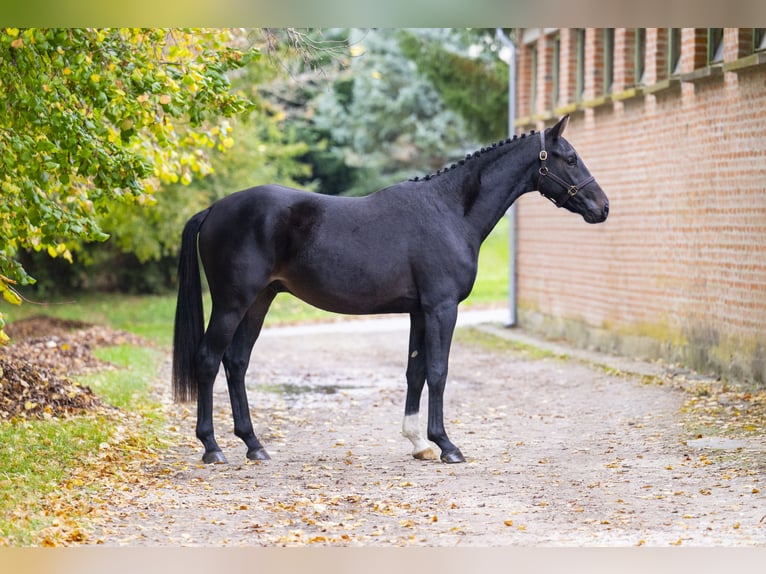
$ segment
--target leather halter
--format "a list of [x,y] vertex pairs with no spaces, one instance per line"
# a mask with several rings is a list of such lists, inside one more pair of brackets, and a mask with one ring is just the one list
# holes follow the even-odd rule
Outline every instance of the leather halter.
[[[541,165],[538,171],[539,175],[538,180],[538,191],[558,207],[562,207],[583,188],[595,179],[592,175],[578,184],[569,184],[549,170],[546,164],[548,158],[548,154],[545,148],[545,137],[544,130],[539,131],[540,137],[541,150],[539,154]],[[543,178],[549,178],[566,190],[566,194],[559,200],[543,192],[541,185]]]

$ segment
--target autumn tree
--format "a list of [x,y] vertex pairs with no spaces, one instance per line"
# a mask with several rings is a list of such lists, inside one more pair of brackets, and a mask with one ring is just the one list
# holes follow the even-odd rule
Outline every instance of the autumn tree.
[[[211,151],[232,146],[230,118],[249,109],[247,96],[231,92],[228,73],[258,57],[258,51],[250,46],[246,34],[228,30],[156,29],[26,29],[6,28],[0,31],[0,89],[5,96],[0,111],[0,293],[12,304],[21,300],[13,286],[33,281],[14,256],[19,249],[30,249],[70,260],[78,242],[106,239],[98,220],[116,204],[151,204],[160,185],[176,182],[188,183],[194,176],[209,173]],[[0,313],[0,341],[4,338]]]

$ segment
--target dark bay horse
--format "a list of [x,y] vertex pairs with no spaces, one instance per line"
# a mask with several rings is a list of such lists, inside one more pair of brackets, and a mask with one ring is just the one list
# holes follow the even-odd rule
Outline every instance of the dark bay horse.
[[[255,187],[225,197],[190,219],[183,230],[179,267],[179,285],[174,334],[173,385],[176,401],[198,399],[196,435],[205,447],[204,463],[226,462],[214,436],[212,414],[213,384],[222,360],[226,374],[236,435],[246,443],[248,459],[264,460],[270,457],[253,432],[244,380],[252,349],[271,303],[278,292],[288,292],[321,309],[346,314],[409,313],[411,320],[403,433],[414,445],[414,458],[436,458],[419,429],[419,404],[424,384],[429,384],[427,437],[441,449],[441,460],[450,463],[465,462],[462,452],[448,439],[443,420],[443,401],[451,342],[459,303],[470,294],[475,278],[480,245],[510,206],[522,194],[535,189],[558,206],[581,215],[590,224],[606,220],[609,201],[572,146],[562,136],[568,116],[549,129],[503,141],[475,153],[436,174],[399,183],[362,198],[326,196],[273,185]],[[213,305],[208,327],[204,329],[198,253],[208,281]]]

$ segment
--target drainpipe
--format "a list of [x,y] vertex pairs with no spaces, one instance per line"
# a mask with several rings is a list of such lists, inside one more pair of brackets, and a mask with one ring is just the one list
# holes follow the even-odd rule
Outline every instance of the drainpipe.
[[[517,220],[516,203],[514,202],[507,212],[510,224],[509,237],[509,320],[505,327],[515,327],[517,323]],[[516,74],[516,47],[514,43],[501,28],[496,28],[496,37],[510,50],[508,85],[508,129],[509,137],[513,137],[515,120]]]

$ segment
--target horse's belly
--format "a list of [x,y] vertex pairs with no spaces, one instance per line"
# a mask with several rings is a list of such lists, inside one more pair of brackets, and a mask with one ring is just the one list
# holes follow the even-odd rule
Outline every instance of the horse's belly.
[[415,311],[419,308],[419,300],[416,290],[406,282],[388,281],[372,282],[349,279],[348,281],[341,281],[336,278],[323,280],[315,277],[306,276],[298,278],[292,277],[281,278],[280,282],[286,290],[307,303],[327,311],[344,314],[408,313]]

